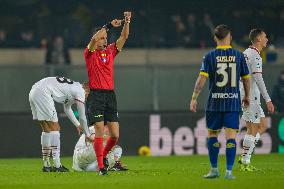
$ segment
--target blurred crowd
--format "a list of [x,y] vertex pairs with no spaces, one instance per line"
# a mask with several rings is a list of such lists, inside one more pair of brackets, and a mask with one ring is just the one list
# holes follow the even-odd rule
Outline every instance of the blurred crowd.
[[[258,3],[258,7],[248,8],[243,8],[236,6],[233,1],[231,6],[220,8],[219,4],[214,4],[210,1],[200,1],[204,3],[198,3],[194,1],[183,1],[179,4],[172,5],[160,0],[153,2],[148,0],[142,1],[132,0],[134,1],[126,0],[128,6],[115,6],[116,1],[110,0],[108,4],[113,5],[108,7],[102,2],[95,2],[87,0],[83,0],[79,2],[74,0],[63,1],[59,4],[54,0],[45,1],[33,0],[22,0],[21,2],[3,1],[0,10],[0,48],[20,48],[24,47],[29,48],[50,48],[47,46],[54,46],[54,41],[58,41],[58,36],[63,43],[65,47],[84,47],[87,43],[96,27],[101,26],[115,17],[122,18],[123,7],[133,10],[133,22],[131,28],[131,34],[126,47],[141,48],[145,47],[152,48],[170,48],[174,47],[191,48],[203,48],[215,46],[212,37],[212,32],[215,26],[221,23],[228,24],[233,30],[234,43],[243,46],[249,45],[248,36],[249,30],[254,27],[262,27],[269,35],[269,39],[274,45],[284,47],[284,9],[276,3],[272,3],[269,7],[264,4]],[[113,31],[110,36],[110,40],[114,40],[119,35],[119,31]],[[11,12],[17,13],[14,16]]]
[[[227,24],[232,28],[233,40],[234,45],[241,47],[247,47],[249,44],[248,34],[251,29],[257,27],[263,28],[268,34],[270,46],[266,53],[266,62],[275,61],[277,57],[274,51],[275,47],[284,47],[284,1],[274,0],[266,1],[252,0],[243,2],[222,0],[217,1],[203,0],[178,0],[174,2],[170,1],[156,0],[125,0],[121,1],[113,0],[104,1],[84,0],[61,0],[60,3],[56,0],[24,0],[18,1],[0,0],[0,48],[35,48],[46,49],[45,63],[54,65],[65,64],[69,65],[71,61],[69,51],[70,48],[82,48],[87,45],[96,28],[102,26],[108,22],[115,18],[122,19],[124,10],[131,10],[133,14],[129,37],[126,47],[137,48],[206,48],[215,46],[212,35],[215,26],[219,24]],[[273,91],[272,98],[278,112],[284,112],[284,69],[280,74],[278,82],[275,85]],[[108,38],[109,42],[115,41],[120,34],[120,30],[114,29],[109,32]]]
[[284,70],[282,70],[278,79],[278,81],[274,86],[272,93],[272,100],[275,106],[277,112],[284,112]]

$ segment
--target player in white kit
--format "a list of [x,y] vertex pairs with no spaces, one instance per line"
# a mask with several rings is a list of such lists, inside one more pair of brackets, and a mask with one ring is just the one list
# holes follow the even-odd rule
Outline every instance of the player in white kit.
[[[82,134],[75,147],[73,157],[73,164],[72,168],[77,171],[99,171],[97,161],[96,155],[92,143],[89,143],[85,142],[85,134]],[[124,171],[129,170],[124,166],[123,166],[119,160],[121,158],[122,154],[122,148],[117,145],[108,153],[107,158],[109,165],[110,170],[119,171]],[[91,135],[94,136],[95,132],[94,126],[90,126],[92,127],[89,127]],[[105,141],[106,141],[108,136],[108,132],[105,132],[104,142]],[[107,130],[107,127],[105,127],[105,130]]]
[[[91,141],[90,134],[87,124],[85,113],[85,98],[89,92],[88,87],[76,82],[64,77],[48,77],[39,81],[33,85],[31,90],[29,94],[29,100],[34,120],[38,120],[42,128],[41,143],[42,147],[43,165],[42,172],[65,172],[70,171],[60,163],[60,127],[58,122],[57,113],[55,107],[54,101],[63,104],[64,110],[67,116],[76,127],[79,134],[82,129],[87,136],[85,140]],[[79,115],[79,122],[76,118],[71,108],[72,104],[76,104]],[[54,167],[51,166],[49,159],[51,153],[53,158]]]
[[[269,113],[274,113],[274,107],[270,97],[268,93],[262,76],[262,59],[260,55],[261,50],[267,46],[268,40],[266,34],[263,30],[259,29],[252,29],[250,32],[249,37],[252,43],[250,47],[244,51],[244,53],[248,66],[252,79],[251,78],[250,99],[250,105],[243,109],[243,113],[242,117],[246,122],[247,132],[244,138],[243,143],[243,152],[238,162],[241,164],[241,170],[246,171],[252,171],[256,170],[250,163],[251,156],[256,145],[259,140],[262,133],[264,133],[267,128],[267,124],[265,120],[265,115],[263,110],[261,106],[260,97],[260,93],[264,99],[266,103],[267,107]],[[244,90],[241,86],[241,95],[244,96]]]

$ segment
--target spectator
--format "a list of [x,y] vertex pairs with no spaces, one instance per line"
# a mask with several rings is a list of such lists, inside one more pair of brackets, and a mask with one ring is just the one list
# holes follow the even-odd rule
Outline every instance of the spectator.
[[4,29],[0,29],[0,47],[3,47],[7,46],[7,42],[6,33]]
[[70,62],[70,57],[67,45],[64,42],[64,41],[63,37],[59,36],[56,36],[53,40],[52,44],[50,45],[48,45],[47,49],[46,60],[46,64],[66,64],[68,65],[72,62]]
[[26,30],[26,31],[21,32],[20,37],[19,46],[22,47],[35,47],[37,46],[36,41],[34,36],[34,32],[30,30]]
[[[137,13],[137,14],[132,15],[135,16],[135,22],[131,23],[132,24],[131,31],[136,35],[132,35],[130,39],[129,37],[127,44],[127,47],[143,47],[147,46],[150,34],[150,31],[152,31],[152,29],[148,27],[150,22],[149,19],[148,14],[145,9],[140,9]],[[143,28],[143,30],[140,29]]]
[[185,37],[186,41],[187,47],[198,47],[199,45],[199,39],[197,35],[198,26],[197,24],[195,15],[192,13],[191,13],[187,15],[186,30],[186,34],[187,32],[186,39]]
[[277,41],[276,43],[277,47],[282,47],[283,49],[284,45],[284,9],[281,11],[280,11],[278,24],[277,25],[276,29]]
[[239,45],[247,46],[245,45],[247,45],[246,41],[247,37],[247,26],[246,19],[242,14],[243,12],[239,10],[234,10],[232,13],[232,15],[230,23],[233,33],[234,39],[237,43]]
[[211,47],[215,45],[214,43],[213,36],[213,32],[215,27],[212,20],[210,15],[207,13],[205,13],[203,17],[203,21],[200,26],[199,30],[200,34],[200,47],[202,48],[207,47]]
[[280,76],[277,84],[274,86],[272,94],[272,100],[275,106],[276,106],[276,110],[279,112],[284,112],[284,70],[282,70],[280,74]]
[[[169,28],[167,35],[168,45],[166,46],[173,47],[171,46],[176,47],[184,46],[185,44],[185,36],[186,28],[182,20],[180,15],[172,15],[171,18],[171,22],[172,20],[173,24],[171,28]],[[173,31],[175,32],[172,32]]]

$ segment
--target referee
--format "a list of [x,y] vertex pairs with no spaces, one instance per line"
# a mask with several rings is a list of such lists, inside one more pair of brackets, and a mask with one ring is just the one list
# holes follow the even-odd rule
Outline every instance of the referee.
[[[99,175],[103,175],[107,174],[108,163],[106,156],[117,142],[119,137],[119,129],[117,105],[116,96],[114,90],[114,59],[116,56],[122,49],[129,35],[129,28],[131,17],[131,12],[124,12],[124,20],[115,19],[103,26],[98,32],[94,34],[92,38],[84,52],[84,54],[89,80],[90,94],[87,99],[86,105],[87,111],[87,115],[90,125],[94,125],[95,127],[94,149],[96,154],[99,170]],[[120,36],[115,43],[107,45],[107,32],[114,27],[119,27],[123,25],[123,28]],[[104,122],[106,120],[110,135],[104,148],[103,146]]]

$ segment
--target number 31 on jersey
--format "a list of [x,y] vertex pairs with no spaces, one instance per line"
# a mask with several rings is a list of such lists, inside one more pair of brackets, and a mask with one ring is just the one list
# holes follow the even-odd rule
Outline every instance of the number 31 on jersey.
[[[236,87],[237,83],[236,75],[236,63],[217,63],[217,69],[218,67],[217,73],[218,75],[222,75],[223,77],[222,81],[220,81],[216,82],[216,86],[221,87],[223,87],[227,85],[230,78],[230,83],[231,87]],[[228,68],[231,70],[230,73],[230,77],[229,79]]]

